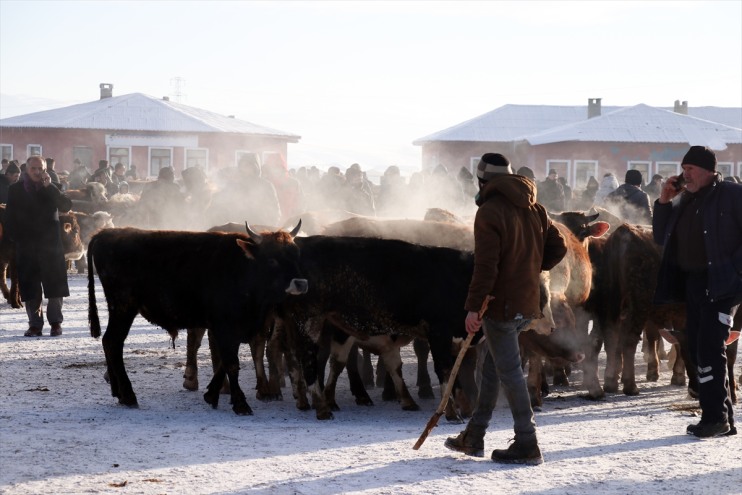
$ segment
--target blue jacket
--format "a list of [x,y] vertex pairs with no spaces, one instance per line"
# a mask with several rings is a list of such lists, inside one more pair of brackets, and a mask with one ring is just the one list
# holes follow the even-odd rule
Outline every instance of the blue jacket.
[[[707,295],[710,301],[742,295],[742,184],[722,181],[718,179],[709,186],[713,189],[705,196],[703,208],[704,241],[707,258],[707,272],[708,276]],[[654,240],[665,248],[659,272],[655,298],[655,303],[662,304],[684,301],[684,275],[677,264],[675,229],[681,211],[680,202],[672,202],[661,205],[658,199],[654,204],[653,227]]]

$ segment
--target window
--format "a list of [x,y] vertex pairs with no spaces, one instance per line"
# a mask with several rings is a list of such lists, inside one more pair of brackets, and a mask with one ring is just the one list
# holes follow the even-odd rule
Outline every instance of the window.
[[80,163],[90,170],[92,169],[92,148],[88,147],[79,146],[75,146],[73,149],[73,168],[75,168],[74,164],[77,159]]
[[150,162],[149,169],[149,176],[157,177],[161,168],[170,167],[172,166],[172,148],[149,148],[149,155]]
[[13,159],[13,145],[7,144],[0,144],[0,159],[4,159],[11,160]]
[[235,153],[235,161],[234,166],[238,166],[239,163],[241,158],[246,155],[256,155],[257,153],[252,151],[246,150],[236,150]]
[[27,146],[27,157],[35,156],[36,155],[41,156],[42,154],[42,146],[39,144],[30,144],[28,145]]
[[129,147],[108,147],[108,158],[109,162],[113,167],[117,163],[121,163],[128,167],[130,162],[130,158],[131,152]]
[[477,169],[479,162],[481,159],[481,157],[471,157],[470,159],[469,170],[476,178]]
[[601,181],[597,178],[599,162],[594,160],[574,160],[574,173],[575,173],[573,189],[582,189],[586,188],[589,178],[594,176],[599,183]]
[[198,166],[204,171],[208,170],[208,149],[203,148],[199,148],[191,149],[185,148],[185,160],[184,169],[193,167]]
[[[651,180],[651,161],[628,161],[628,170],[637,170],[641,172],[643,180],[643,186]],[[622,178],[618,178],[619,180]]]
[[665,179],[671,176],[679,175],[681,171],[679,162],[656,162],[656,169],[655,173],[661,175]]
[[717,171],[721,174],[722,178],[728,177],[733,175],[734,163],[732,162],[717,162]]

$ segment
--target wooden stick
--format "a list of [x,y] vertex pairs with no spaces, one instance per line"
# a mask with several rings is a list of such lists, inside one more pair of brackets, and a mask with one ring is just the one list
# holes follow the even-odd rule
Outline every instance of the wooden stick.
[[[437,426],[439,419],[443,414],[445,410],[454,385],[455,379],[461,364],[475,334],[470,332],[463,343],[450,374],[446,387],[439,404],[436,410],[426,425],[421,435],[413,447],[414,450],[419,450],[433,428]],[[487,295],[478,314],[479,319],[482,319],[493,296]]]

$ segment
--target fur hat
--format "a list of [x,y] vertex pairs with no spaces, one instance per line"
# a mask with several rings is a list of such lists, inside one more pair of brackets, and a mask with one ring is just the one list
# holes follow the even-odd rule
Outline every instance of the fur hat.
[[523,166],[518,169],[516,173],[519,175],[530,178],[530,179],[535,180],[535,175],[532,169],[526,166]]
[[681,165],[687,164],[694,165],[712,172],[716,172],[716,163],[717,165],[716,157],[713,151],[703,146],[692,146],[681,161]]
[[625,183],[632,185],[639,186],[643,183],[643,179],[641,171],[633,169],[626,171],[625,178]]
[[500,153],[486,153],[481,158],[477,168],[477,178],[482,181],[487,182],[497,175],[506,174],[513,174],[513,170],[508,159]]

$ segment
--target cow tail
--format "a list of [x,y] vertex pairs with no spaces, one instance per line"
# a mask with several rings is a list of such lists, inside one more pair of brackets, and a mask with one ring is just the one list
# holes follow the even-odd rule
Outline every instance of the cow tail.
[[95,279],[94,274],[95,270],[93,262],[93,254],[95,246],[95,237],[90,242],[87,253],[88,277],[88,296],[89,300],[88,319],[91,335],[93,338],[99,338],[101,334],[100,323],[97,308],[95,292]]

